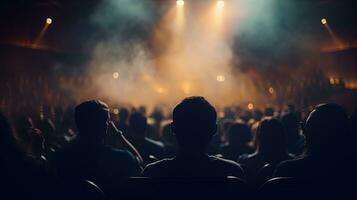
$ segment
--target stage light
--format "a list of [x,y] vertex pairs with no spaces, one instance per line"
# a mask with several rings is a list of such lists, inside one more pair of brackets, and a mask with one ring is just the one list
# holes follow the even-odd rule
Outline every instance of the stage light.
[[118,108],[114,108],[113,111],[114,114],[117,115],[119,114],[119,109]]
[[335,84],[335,80],[332,76],[329,80],[330,84],[333,85]]
[[253,110],[254,109],[254,105],[251,103],[249,103],[248,106],[247,106],[249,110]]
[[327,19],[326,18],[322,18],[321,21],[322,24],[325,25],[327,24]]
[[184,0],[177,0],[176,3],[177,6],[184,6],[185,3]]
[[164,93],[164,89],[162,87],[158,87],[156,90],[157,93],[162,94]]
[[218,75],[216,78],[217,81],[220,82],[224,82],[225,80],[225,76],[221,75]]
[[223,0],[219,0],[216,2],[216,6],[219,8],[223,8],[225,6],[225,2]]
[[269,89],[269,93],[272,94],[275,92],[273,87],[270,87]]
[[51,23],[52,25],[53,20],[51,18],[47,18],[46,20],[46,24],[50,25]]
[[118,72],[114,72],[113,74],[113,78],[116,79],[120,78],[119,77],[119,73]]

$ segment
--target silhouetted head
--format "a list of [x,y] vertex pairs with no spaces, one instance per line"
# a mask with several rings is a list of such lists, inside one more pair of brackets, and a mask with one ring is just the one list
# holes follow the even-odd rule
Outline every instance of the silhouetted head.
[[285,128],[287,134],[287,138],[288,142],[296,142],[296,141],[299,137],[299,122],[297,117],[294,113],[290,112],[289,113],[283,114],[281,117],[281,121],[283,124]]
[[126,108],[121,108],[119,111],[119,119],[120,121],[124,121],[124,122],[128,120],[129,114],[129,110]]
[[216,119],[217,121],[217,114],[215,108],[206,100],[202,97],[190,97],[185,99],[174,108],[173,113],[173,117],[172,128],[173,132],[176,136],[179,145],[183,150],[194,151],[200,151],[204,150],[206,146],[210,141],[212,137],[216,132],[217,128]]
[[229,143],[233,145],[245,145],[249,143],[249,142],[252,138],[251,132],[249,126],[244,123],[240,122],[238,122],[233,124],[232,124],[230,128],[229,127],[228,135]]
[[130,116],[129,123],[129,127],[131,131],[132,134],[134,134],[134,136],[144,138],[145,136],[147,125],[147,119],[143,114],[139,112],[135,112]]
[[278,156],[286,153],[287,151],[286,149],[285,130],[283,125],[278,119],[270,117],[265,117],[260,123],[257,130],[257,134],[256,138],[257,142],[257,147],[259,154],[263,154],[269,156]]
[[271,107],[267,107],[264,112],[264,113],[265,116],[269,116],[270,117],[274,115],[274,109]]
[[310,114],[306,122],[305,130],[306,142],[307,142],[308,154],[312,156],[321,156],[319,157],[331,156],[332,153],[336,153],[338,154],[345,149],[346,141],[349,132],[348,125],[348,119],[347,115],[342,107],[336,104],[321,104],[316,107]]
[[13,130],[8,119],[0,112],[0,153],[7,153],[8,149],[12,147],[13,143]]
[[97,142],[100,143],[106,135],[108,126],[109,114],[109,109],[106,103],[97,100],[89,100],[91,101],[86,101],[82,103],[75,108],[75,121],[79,132],[80,140],[85,141]]

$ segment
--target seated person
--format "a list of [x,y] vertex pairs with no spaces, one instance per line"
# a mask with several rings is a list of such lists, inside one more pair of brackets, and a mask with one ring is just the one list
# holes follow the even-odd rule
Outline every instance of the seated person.
[[172,131],[176,136],[178,144],[178,152],[175,158],[169,159],[164,159],[148,165],[143,172],[143,176],[155,178],[221,178],[229,176],[233,176],[244,179],[244,174],[240,165],[235,162],[207,155],[205,152],[206,146],[210,143],[212,136],[216,133],[217,127],[216,121],[217,119],[217,114],[215,108],[207,101],[202,97],[191,97],[185,99],[174,108],[173,113]]
[[77,142],[70,147],[57,154],[56,158],[57,170],[60,176],[65,179],[86,180],[92,181],[98,185],[105,192],[111,192],[122,181],[131,176],[136,176],[140,174],[141,169],[138,161],[133,154],[125,150],[121,150],[108,147],[103,144],[104,139],[107,133],[108,125],[111,124],[109,120],[109,109],[107,105],[101,101],[94,100],[88,101],[82,103],[75,108],[75,120],[79,133],[79,138]]
[[304,133],[306,137],[307,151],[305,156],[297,159],[283,162],[279,165],[275,172],[275,177],[294,177],[303,180],[330,180],[338,180],[347,178],[343,175],[350,176],[344,173],[348,173],[349,159],[347,140],[349,137],[349,123],[348,118],[343,108],[336,104],[323,104],[316,107],[310,114],[306,122]]
[[131,114],[129,121],[129,126],[131,142],[140,153],[143,158],[144,162],[145,165],[149,163],[151,162],[149,161],[158,161],[153,159],[160,159],[164,158],[165,151],[165,147],[163,143],[162,142],[153,140],[146,137],[147,122],[147,118],[142,114],[138,112]]
[[221,150],[221,151],[225,158],[233,160],[236,160],[240,155],[245,154],[249,154],[253,152],[254,150],[249,144],[252,138],[251,130],[250,130],[249,126],[242,122],[237,122],[232,124],[228,130],[227,138],[228,140],[228,144],[222,145]]
[[[247,155],[242,155],[239,159],[239,163],[243,166],[247,173],[248,182],[258,184],[261,182],[265,181],[260,179],[268,180],[273,174],[275,167],[281,162],[289,159],[293,159],[293,156],[287,152],[286,142],[285,131],[283,124],[277,119],[270,117],[265,117],[258,126],[256,139],[257,145],[257,149],[255,153]],[[269,172],[264,172],[264,176],[268,177],[260,177],[261,170],[266,164],[270,166]]]

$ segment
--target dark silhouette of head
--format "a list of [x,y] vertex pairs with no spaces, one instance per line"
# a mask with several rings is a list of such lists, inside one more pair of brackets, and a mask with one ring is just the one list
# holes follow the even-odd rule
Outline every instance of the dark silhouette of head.
[[260,123],[257,130],[257,134],[256,138],[257,142],[257,149],[259,154],[262,154],[266,156],[278,156],[284,154],[286,154],[287,150],[286,149],[285,130],[283,125],[278,119],[270,117],[265,117]]
[[212,137],[217,131],[217,126],[216,122],[217,118],[217,114],[215,109],[204,97],[190,97],[185,99],[174,108],[173,113],[172,131],[176,136],[180,149],[184,151],[188,151],[195,152],[204,151],[206,146],[210,141]]
[[130,117],[129,122],[129,126],[130,130],[133,135],[133,137],[140,138],[144,138],[146,133],[147,123],[147,119],[143,114],[139,112],[134,112]]
[[285,128],[286,132],[287,135],[286,135],[288,143],[294,143],[299,137],[299,122],[297,117],[294,113],[290,112],[286,113],[281,116],[281,121],[283,124]]
[[235,122],[237,123],[233,123],[229,129],[228,134],[229,143],[232,145],[243,146],[243,145],[247,145],[252,138],[251,131],[249,127],[249,126],[244,123],[240,122]]
[[119,121],[124,122],[126,122],[128,120],[129,114],[129,110],[126,108],[121,108],[119,111]]
[[13,146],[14,141],[13,134],[13,130],[8,119],[0,112],[0,154],[4,153],[8,153],[9,149],[11,149]]
[[307,119],[305,127],[305,133],[307,145],[307,151],[308,155],[322,158],[329,157],[336,154],[340,154],[344,151],[346,144],[345,142],[349,135],[348,117],[343,108],[336,104],[320,104],[310,113]]
[[109,116],[109,110],[108,106],[104,102],[97,100],[89,100],[91,101],[86,101],[78,105],[75,109],[75,120],[79,133],[80,140],[83,141],[98,143],[102,142],[107,132]]

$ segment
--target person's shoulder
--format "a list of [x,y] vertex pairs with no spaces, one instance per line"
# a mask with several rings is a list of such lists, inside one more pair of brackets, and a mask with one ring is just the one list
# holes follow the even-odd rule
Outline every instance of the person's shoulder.
[[154,140],[149,138],[145,138],[145,140],[147,143],[151,143],[150,144],[160,148],[164,148],[164,144],[162,142]]
[[276,177],[285,177],[294,176],[296,171],[297,170],[302,169],[301,166],[306,162],[306,158],[304,157],[298,157],[300,158],[296,158],[289,160],[282,161],[276,168],[274,175]]
[[122,160],[129,161],[135,161],[136,163],[136,159],[134,155],[130,152],[129,151],[116,148],[105,146],[103,148],[106,153],[110,154],[114,157],[117,158],[121,158]]
[[143,176],[154,177],[152,176],[157,176],[157,173],[160,173],[160,171],[165,169],[172,161],[173,163],[173,158],[167,158],[160,160],[149,164],[145,167],[142,173]]
[[213,162],[220,163],[220,164],[234,167],[239,167],[240,169],[240,164],[239,164],[236,162],[235,161],[222,158],[214,156],[209,156],[209,157],[212,163]]
[[295,158],[288,160],[283,161],[277,166],[280,167],[287,167],[292,166],[299,165],[306,162],[306,158],[304,157],[297,157],[299,158]]
[[243,169],[241,166],[241,165],[234,161],[217,157],[215,156],[209,156],[210,161],[216,163],[219,168],[226,171],[227,172],[229,176],[235,176],[239,178],[243,178],[244,179],[245,177]]

